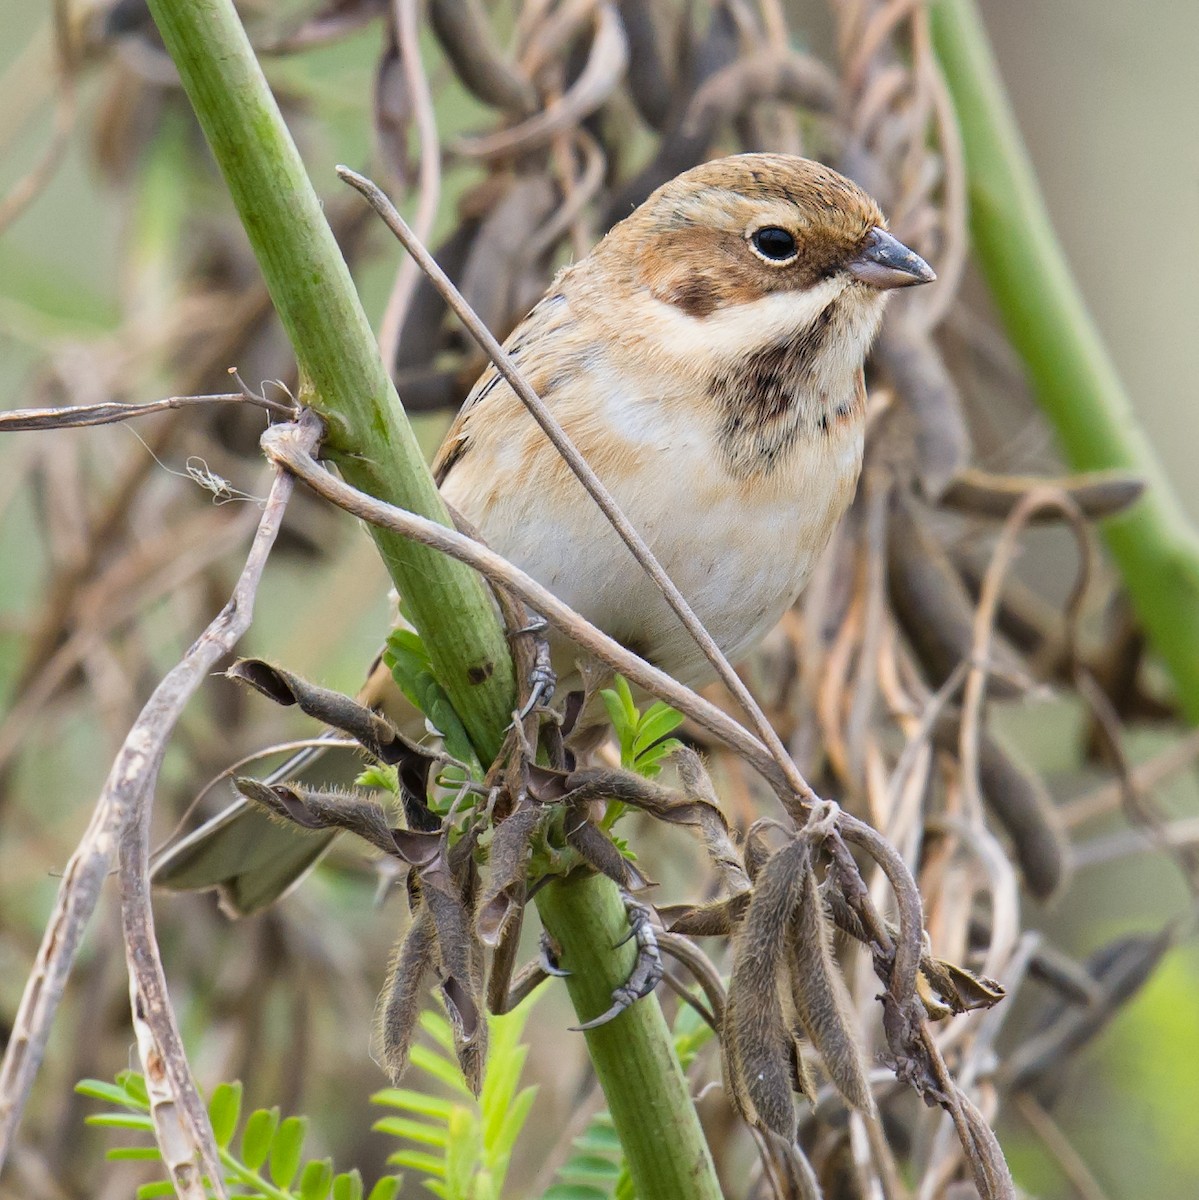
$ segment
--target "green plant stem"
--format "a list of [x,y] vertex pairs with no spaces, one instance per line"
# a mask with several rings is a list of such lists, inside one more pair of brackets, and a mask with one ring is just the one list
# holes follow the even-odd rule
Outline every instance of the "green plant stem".
[[[230,0],[152,0],[150,8],[224,177],[298,361],[303,382],[303,400],[320,413],[329,426],[324,448],[348,481],[364,491],[449,525],[448,517],[381,358],[345,262]],[[379,550],[427,645],[435,670],[486,762],[499,750],[513,708],[514,686],[510,654],[481,579],[468,568],[390,532],[371,529]]]
[[[377,497],[448,524],[448,518],[379,354],[343,258],[230,0],[150,0],[150,9],[220,166],[300,365],[305,384],[304,400],[324,416],[330,428],[326,448],[350,483]],[[659,1007],[651,997],[590,1040],[601,1084],[620,1131],[632,1175],[642,1186],[641,1200],[720,1197],[711,1161]],[[428,649],[431,662],[485,763],[496,757],[510,719],[514,697],[512,666],[504,636],[481,580],[466,567],[388,532],[371,530]],[[586,1017],[604,1009],[633,952],[609,950],[626,927],[623,906],[612,881],[594,877],[583,884],[547,888],[539,898],[557,937],[570,953],[572,995]],[[685,1188],[666,1187],[657,1180],[686,1181]]]
[[1199,722],[1199,538],[1187,521],[1163,469],[1142,429],[1074,282],[1050,221],[974,0],[935,0],[931,8],[935,48],[955,105],[965,149],[970,205],[970,226],[976,255],[1012,342],[1023,359],[1040,405],[1054,426],[1069,464],[1079,470],[1127,468],[1147,480],[1147,494],[1129,513],[1104,522],[1103,534],[1151,642],[1172,676],[1183,709],[1192,721]]
[[[721,1196],[708,1148],[696,1121],[688,1086],[674,1053],[672,1039],[655,995],[637,1002],[611,1022],[585,1033],[591,1058],[601,1082],[639,1200],[718,1200]],[[539,893],[538,906],[543,922],[561,950],[561,965],[571,972],[566,981],[575,1011],[583,1021],[593,1018],[610,1007],[613,989],[625,982],[637,956],[632,941],[612,949],[629,931],[624,905],[607,880],[591,874],[553,883]]]

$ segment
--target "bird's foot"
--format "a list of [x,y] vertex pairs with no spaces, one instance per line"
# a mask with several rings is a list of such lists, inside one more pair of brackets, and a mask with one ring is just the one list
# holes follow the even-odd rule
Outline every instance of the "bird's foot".
[[578,1031],[594,1029],[614,1019],[638,1000],[651,994],[663,977],[664,969],[650,909],[626,894],[624,901],[629,920],[629,931],[616,945],[622,945],[630,939],[635,940],[638,954],[632,970],[625,983],[614,989],[610,1008],[594,1019],[572,1028]]

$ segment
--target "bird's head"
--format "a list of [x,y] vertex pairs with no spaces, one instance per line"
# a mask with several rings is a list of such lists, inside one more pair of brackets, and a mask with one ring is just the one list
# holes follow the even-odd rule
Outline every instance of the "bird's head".
[[741,354],[801,335],[816,324],[829,329],[828,347],[840,366],[859,368],[891,290],[934,280],[929,264],[891,235],[878,205],[853,182],[818,162],[782,154],[744,154],[711,161],[683,173],[653,193],[634,213],[614,228],[594,254],[630,289],[629,303],[652,305],[660,319],[676,315],[686,320],[668,322],[711,355]]

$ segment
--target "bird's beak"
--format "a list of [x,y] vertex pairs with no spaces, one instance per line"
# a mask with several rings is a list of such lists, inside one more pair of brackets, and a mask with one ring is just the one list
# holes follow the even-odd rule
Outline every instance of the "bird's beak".
[[863,247],[848,265],[849,274],[859,281],[877,289],[890,289],[932,282],[937,276],[923,259],[881,227],[875,227],[869,234]]

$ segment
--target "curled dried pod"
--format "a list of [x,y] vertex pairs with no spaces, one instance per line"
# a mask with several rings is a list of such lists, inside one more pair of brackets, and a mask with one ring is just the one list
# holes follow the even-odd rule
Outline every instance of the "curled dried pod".
[[970,458],[971,446],[958,391],[935,345],[927,333],[918,329],[910,317],[896,310],[886,322],[876,350],[876,358],[914,419],[916,467],[923,495],[936,499],[960,472]]
[[[967,514],[1004,520],[1027,495],[1036,489],[1049,487],[1064,492],[1086,518],[1094,520],[1119,514],[1136,502],[1145,490],[1145,481],[1127,472],[1104,471],[1054,479],[1045,479],[1029,476],[995,474],[967,467],[958,471],[941,495],[941,504]],[[1045,505],[1031,516],[1030,524],[1053,523],[1064,519],[1061,509]]]
[[[931,685],[939,688],[972,653],[974,608],[966,588],[941,545],[915,513],[913,503],[898,490],[893,493],[888,540],[888,585],[892,608]],[[1027,675],[1013,653],[1001,644],[992,645],[993,673],[987,687],[993,696],[1010,699],[1021,694],[1022,689],[1014,680],[1023,680]]]
[[644,0],[616,0],[628,42],[629,60],[627,79],[628,91],[639,114],[649,127],[660,132],[665,128],[674,104],[675,79],[672,64],[676,56],[664,44],[663,25],[671,16],[665,5]]
[[[1039,899],[1047,899],[1061,887],[1068,871],[1068,847],[1059,825],[1051,800],[1043,783],[1032,771],[1021,765],[987,732],[983,731],[979,737],[978,755],[979,785],[984,802],[1010,838],[1014,854],[1028,890]],[[960,714],[951,712],[941,714],[934,727],[934,742],[940,748],[956,754],[959,744]]]
[[545,108],[512,127],[490,134],[458,139],[451,148],[461,157],[477,160],[511,159],[547,146],[556,135],[577,125],[603,105],[623,78],[628,61],[628,46],[623,26],[614,8],[609,3],[598,7],[594,35],[586,63],[578,76],[562,96]]
[[838,97],[838,82],[834,73],[818,59],[796,52],[770,50],[732,63],[712,75],[696,93],[689,104],[683,124],[684,133],[693,136],[701,133],[711,138],[722,123],[739,118],[752,106],[765,100],[777,99],[822,113],[833,111]]
[[484,103],[522,117],[531,115],[536,110],[537,98],[533,86],[505,57],[494,36],[491,24],[478,0],[432,0],[430,10],[432,28],[459,80],[478,99]]

